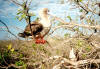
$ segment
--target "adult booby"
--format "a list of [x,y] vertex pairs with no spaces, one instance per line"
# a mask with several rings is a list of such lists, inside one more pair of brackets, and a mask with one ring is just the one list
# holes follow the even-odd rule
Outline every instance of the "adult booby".
[[43,43],[47,42],[43,39],[45,35],[47,35],[50,30],[51,26],[51,24],[49,19],[48,10],[49,12],[48,8],[42,8],[39,12],[39,17],[40,19],[36,21],[32,22],[31,23],[32,33],[31,35],[30,25],[28,24],[25,29],[23,33],[21,33],[17,34],[21,37],[26,38],[24,37],[32,36],[33,33],[34,36],[36,41],[34,42],[39,43]]

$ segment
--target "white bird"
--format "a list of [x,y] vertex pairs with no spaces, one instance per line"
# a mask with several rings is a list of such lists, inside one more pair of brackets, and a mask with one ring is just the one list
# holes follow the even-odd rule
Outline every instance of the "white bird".
[[75,61],[77,60],[74,52],[74,51],[73,47],[70,51],[70,52],[69,56],[70,60]]

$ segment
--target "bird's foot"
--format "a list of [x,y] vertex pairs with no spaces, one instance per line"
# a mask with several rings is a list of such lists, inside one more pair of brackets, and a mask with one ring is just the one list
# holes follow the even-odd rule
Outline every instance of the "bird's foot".
[[39,38],[37,38],[35,42],[37,44],[45,44],[46,42],[47,41],[43,39],[43,37]]
[[41,42],[42,41],[38,39],[35,41],[36,44],[40,44]]
[[46,42],[46,40],[42,39],[41,42],[41,44],[45,44]]
[[35,43],[37,44],[41,44],[39,43],[44,44],[46,43],[46,40],[42,40],[44,39],[40,40],[36,40]]

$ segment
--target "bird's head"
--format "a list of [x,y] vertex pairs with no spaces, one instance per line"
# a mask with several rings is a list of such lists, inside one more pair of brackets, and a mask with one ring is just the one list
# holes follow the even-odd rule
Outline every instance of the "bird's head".
[[48,8],[42,8],[41,10],[40,8],[39,14],[41,17],[41,14],[46,15],[48,14],[49,10]]
[[42,8],[44,9],[40,9],[45,13],[48,13],[49,11],[49,9],[47,8]]

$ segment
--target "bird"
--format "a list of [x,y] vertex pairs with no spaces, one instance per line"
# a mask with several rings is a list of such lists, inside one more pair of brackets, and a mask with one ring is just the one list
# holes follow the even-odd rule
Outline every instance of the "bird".
[[69,57],[71,61],[76,61],[77,59],[75,54],[74,51],[73,47],[72,47],[69,54]]
[[28,37],[33,35],[35,39],[35,43],[42,43],[43,44],[47,41],[45,40],[44,39],[44,38],[49,32],[51,28],[51,25],[48,12],[49,12],[49,9],[47,8],[44,8],[40,9],[40,10],[38,14],[39,14],[39,19],[35,20],[37,21],[32,21],[31,24],[32,34],[30,28],[30,24],[28,24],[25,28],[24,32],[23,33],[19,33],[18,36],[23,37],[23,38]]

